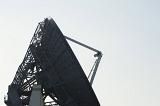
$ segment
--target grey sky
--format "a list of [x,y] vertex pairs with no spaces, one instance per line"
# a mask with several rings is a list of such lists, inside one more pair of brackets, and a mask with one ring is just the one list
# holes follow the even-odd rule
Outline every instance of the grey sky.
[[[21,63],[38,22],[42,21],[46,17],[50,16],[54,19],[64,34],[85,43],[102,51],[104,55],[94,82],[93,88],[102,106],[160,106],[160,59],[160,18],[160,0],[78,0],[13,0],[6,0],[4,1],[0,0],[0,72],[0,105],[4,106],[3,99],[4,94],[7,92],[7,87],[12,81],[19,64]],[[86,72],[90,69],[93,63],[93,52],[72,44],[71,42],[72,47],[80,61],[83,68]]]

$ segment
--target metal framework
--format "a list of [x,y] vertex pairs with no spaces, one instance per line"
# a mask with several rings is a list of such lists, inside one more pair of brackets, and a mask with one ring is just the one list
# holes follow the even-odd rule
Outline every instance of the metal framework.
[[[42,71],[41,67],[40,65],[36,63],[35,59],[31,51],[32,46],[40,46],[43,35],[45,35],[44,26],[45,22],[40,22],[37,27],[30,43],[30,45],[21,64],[20,65],[11,84],[8,88],[8,100],[5,100],[5,103],[9,106],[11,105],[9,104],[14,104],[18,106],[24,105],[24,106],[29,104],[31,93],[32,87],[34,84],[38,84],[38,81],[36,77],[36,74]],[[43,89],[44,100],[49,95],[45,94],[45,92]],[[57,100],[53,97],[53,99],[55,99],[52,104],[58,104],[55,101]],[[17,101],[14,101],[15,98],[19,98],[22,100],[17,99]],[[9,103],[11,102],[16,102],[14,103]],[[15,94],[11,93],[14,92],[15,92]],[[19,96],[20,94],[20,97]]]
[[77,44],[90,50],[96,52],[96,55],[95,53],[94,57],[98,57],[97,58],[88,76],[88,79],[91,85],[92,85],[97,71],[98,67],[102,57],[102,52],[87,45],[80,42],[69,37],[65,36],[65,38]]
[[[7,106],[28,106],[30,99],[31,94],[33,85],[37,84],[41,84],[43,83],[40,79],[39,72],[41,76],[42,71],[44,68],[43,66],[47,65],[49,67],[53,65],[49,62],[51,61],[45,61],[45,63],[39,63],[41,62],[40,58],[36,57],[38,55],[34,55],[37,54],[37,53],[34,48],[41,47],[42,43],[45,38],[44,36],[46,36],[48,32],[45,29],[48,19],[43,20],[45,21],[39,23],[36,29],[33,37],[31,41],[28,49],[22,62],[18,68],[18,69],[12,82],[9,86],[8,89],[8,97],[9,98],[5,99],[5,104],[6,102]],[[67,106],[63,104],[63,99],[65,102],[65,98],[61,99],[56,96],[55,92],[51,92],[49,88],[44,89],[43,87],[42,90],[42,94],[45,105],[46,106]],[[95,52],[96,52],[95,57],[99,57],[96,60],[94,65],[88,77],[89,80],[91,85],[92,85],[96,72],[102,56],[102,53],[99,51],[84,44],[65,36],[65,38],[76,43],[89,49]],[[67,98],[68,93],[66,93],[65,89],[60,87],[59,86],[59,85],[54,86],[56,87],[61,91],[58,91],[58,94],[64,94]],[[46,98],[49,97],[53,100],[51,101],[47,101]],[[71,106],[80,106],[78,105],[72,104],[74,105],[68,105]],[[96,103],[98,104],[100,103],[96,102],[95,103],[95,106],[98,106]],[[61,80],[59,78],[55,78],[55,80],[59,80]],[[72,97],[71,99],[69,95],[68,97],[72,102]],[[59,82],[57,83],[56,81],[53,83],[58,84],[60,84]],[[89,86],[89,90],[90,90],[93,92],[90,87]],[[44,57],[41,57],[42,61]],[[97,101],[96,98],[94,101]],[[91,96],[95,96],[94,94]]]

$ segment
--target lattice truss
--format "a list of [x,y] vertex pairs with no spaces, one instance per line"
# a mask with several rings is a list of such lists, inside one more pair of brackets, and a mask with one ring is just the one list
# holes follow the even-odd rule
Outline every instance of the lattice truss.
[[[18,68],[18,69],[15,76],[13,81],[10,86],[11,87],[15,86],[17,87],[17,91],[20,96],[21,97],[19,97],[21,101],[18,102],[22,102],[20,104],[24,105],[28,105],[31,93],[32,87],[35,84],[39,84],[38,79],[35,75],[42,71],[41,64],[35,61],[35,59],[32,53],[31,48],[36,48],[40,46],[41,46],[41,44],[42,38],[46,36],[44,25],[46,24],[45,19],[44,21],[39,23],[32,39],[30,43],[30,45],[23,60],[23,61]],[[46,101],[45,104],[47,106],[60,106],[57,103],[58,101],[54,94],[48,94],[47,94],[44,89],[41,90],[43,90],[42,93],[44,101],[48,95],[54,100],[50,101]]]

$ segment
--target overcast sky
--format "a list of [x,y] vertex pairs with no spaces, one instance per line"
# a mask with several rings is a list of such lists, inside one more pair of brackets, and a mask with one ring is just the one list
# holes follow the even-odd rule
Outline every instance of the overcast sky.
[[[4,0],[0,0],[0,106],[5,106],[2,99],[7,92],[7,87],[12,81],[19,65],[22,61],[34,32],[38,23],[47,17],[52,17],[55,21],[63,33],[68,36],[102,51],[104,55],[103,55],[93,86],[93,88],[102,106],[160,106],[160,28],[160,0]],[[91,68],[94,61],[93,52],[78,46],[72,43],[70,43],[86,74]]]

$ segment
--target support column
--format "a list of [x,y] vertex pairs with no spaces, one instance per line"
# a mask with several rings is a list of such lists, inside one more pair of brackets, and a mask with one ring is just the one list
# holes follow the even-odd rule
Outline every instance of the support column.
[[44,106],[43,99],[41,93],[41,85],[33,85],[32,93],[30,99],[29,106]]

